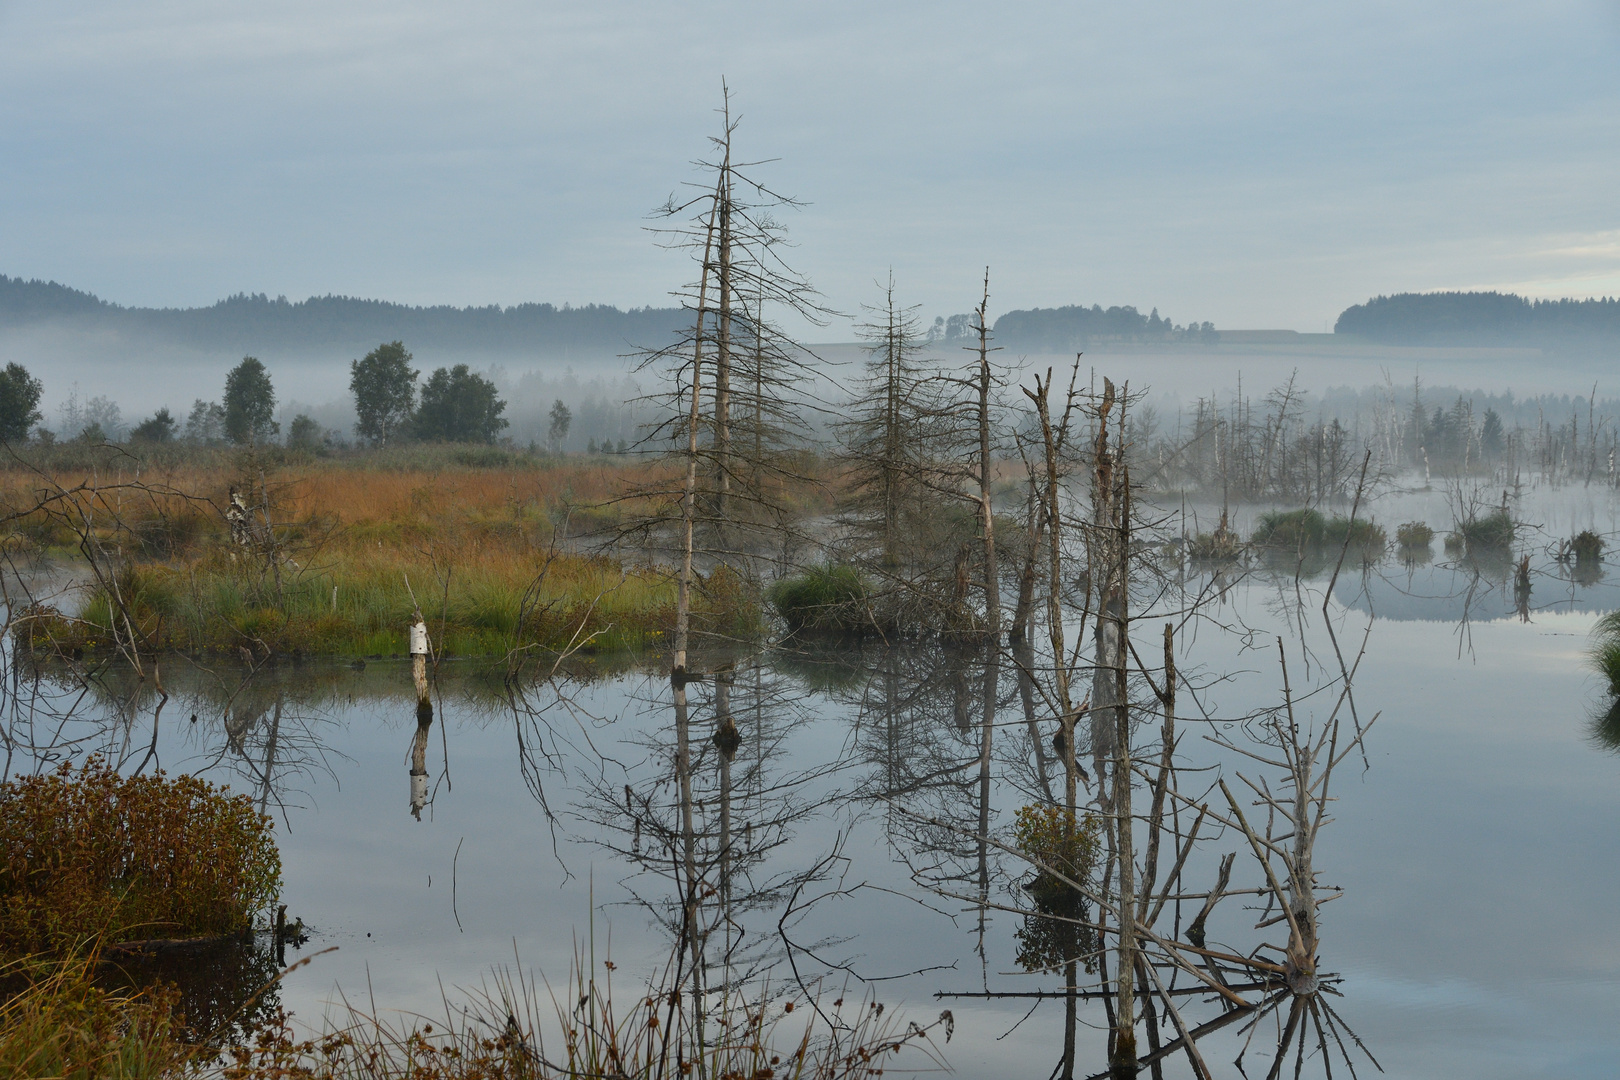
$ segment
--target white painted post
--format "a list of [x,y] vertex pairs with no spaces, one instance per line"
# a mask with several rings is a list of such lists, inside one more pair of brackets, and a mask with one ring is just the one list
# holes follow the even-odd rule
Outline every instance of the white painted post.
[[412,814],[418,819],[427,801],[427,773],[425,757],[427,734],[432,722],[432,708],[427,673],[427,660],[430,652],[427,626],[419,619],[410,626],[410,649],[414,682],[417,693],[417,715],[418,727],[413,743],[410,776]]

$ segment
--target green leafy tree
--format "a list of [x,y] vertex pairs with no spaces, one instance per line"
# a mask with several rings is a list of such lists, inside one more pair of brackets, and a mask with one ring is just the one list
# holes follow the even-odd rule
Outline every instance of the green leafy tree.
[[421,372],[411,367],[412,355],[399,340],[378,346],[360,360],[351,362],[351,391],[354,395],[357,418],[355,433],[376,446],[384,446],[401,432],[410,421],[416,402],[416,380]]
[[561,453],[565,443],[572,418],[570,411],[561,399],[556,399],[549,413],[548,442],[553,453]]
[[219,442],[224,436],[224,411],[217,403],[196,399],[186,422],[184,436],[188,441],[201,445],[211,445]]
[[166,443],[173,441],[178,426],[177,422],[165,406],[159,409],[153,416],[136,426],[130,434],[131,442]]
[[38,405],[43,389],[41,381],[30,376],[26,368],[14,362],[7,364],[0,376],[0,441],[20,443],[27,440],[30,429],[41,417]]
[[224,424],[226,437],[240,445],[252,445],[270,440],[280,429],[273,417],[276,401],[272,384],[264,364],[250,355],[228,374],[224,394]]
[[414,418],[415,433],[421,438],[434,441],[492,443],[509,422],[500,416],[507,404],[499,398],[497,389],[491,381],[469,370],[467,365],[459,364],[450,369],[440,368],[434,371],[421,390],[420,403]]
[[324,441],[322,426],[306,414],[299,414],[291,421],[288,431],[287,446],[292,449],[315,451],[322,449]]

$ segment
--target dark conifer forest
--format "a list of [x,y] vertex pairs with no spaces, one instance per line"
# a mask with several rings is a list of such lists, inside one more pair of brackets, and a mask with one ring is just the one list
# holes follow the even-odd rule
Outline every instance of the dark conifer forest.
[[1387,344],[1422,345],[1590,345],[1620,342],[1620,300],[1613,298],[1590,299],[1530,300],[1517,295],[1494,292],[1438,292],[1383,295],[1346,309],[1337,320],[1335,333]]
[[678,309],[639,308],[626,311],[609,305],[563,306],[541,303],[483,307],[417,306],[339,296],[311,297],[300,302],[258,294],[238,294],[201,308],[147,308],[119,306],[63,284],[0,276],[0,329],[59,323],[112,330],[198,348],[240,351],[317,346],[370,346],[381,340],[406,339],[419,346],[511,352],[535,347],[623,352],[664,344],[684,317]]

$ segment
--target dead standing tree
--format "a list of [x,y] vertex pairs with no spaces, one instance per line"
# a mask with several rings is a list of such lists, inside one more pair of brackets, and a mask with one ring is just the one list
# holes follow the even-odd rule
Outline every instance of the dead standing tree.
[[[692,972],[701,971],[700,882],[697,827],[693,815],[693,756],[688,682],[705,678],[692,670],[694,592],[706,582],[698,566],[746,568],[751,555],[737,549],[740,506],[781,523],[786,516],[769,486],[772,478],[804,484],[784,455],[768,453],[779,432],[797,422],[790,392],[808,374],[803,352],[762,315],[766,305],[786,306],[803,319],[816,323],[828,314],[807,281],[782,262],[779,248],[785,236],[772,211],[798,205],[752,177],[750,170],[760,162],[738,163],[732,150],[738,120],[732,113],[729,91],[724,89],[722,134],[713,138],[716,157],[699,165],[711,174],[691,199],[668,201],[658,214],[674,224],[658,230],[667,246],[692,252],[698,269],[696,281],[677,293],[691,315],[689,329],[674,343],[643,355],[643,366],[665,366],[674,389],[662,399],[668,411],[643,444],[674,443],[680,481],[679,490],[634,490],[626,495],[654,503],[655,511],[631,527],[647,535],[673,523],[677,547],[677,600],[669,669],[675,722],[675,768],[680,824],[680,870],[684,885],[682,947],[690,951]],[[743,412],[752,416],[752,454],[739,454],[733,435],[739,371],[746,388]],[[748,313],[742,297],[752,297],[754,310]]]

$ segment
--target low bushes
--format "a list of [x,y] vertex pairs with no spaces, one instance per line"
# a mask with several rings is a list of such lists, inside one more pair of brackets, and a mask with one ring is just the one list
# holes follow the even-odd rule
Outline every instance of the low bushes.
[[[1018,811],[1014,827],[1016,848],[1032,861],[1033,873],[1023,886],[1036,907],[1016,932],[1017,961],[1025,971],[1042,971],[1059,968],[1074,956],[1089,956],[1095,948],[1095,933],[1089,927],[1084,896],[1056,875],[1077,883],[1087,883],[1093,875],[1099,848],[1100,821],[1089,815],[1080,821],[1068,810],[1050,806],[1025,806]],[[1085,971],[1093,970],[1094,960],[1084,960]]]
[[52,774],[19,778],[0,785],[0,953],[13,957],[39,953],[68,954],[99,945],[158,938],[205,937],[243,932],[275,899],[280,889],[280,862],[269,819],[257,813],[247,796],[229,794],[195,777],[123,776],[94,757],[77,770],[66,764]]

